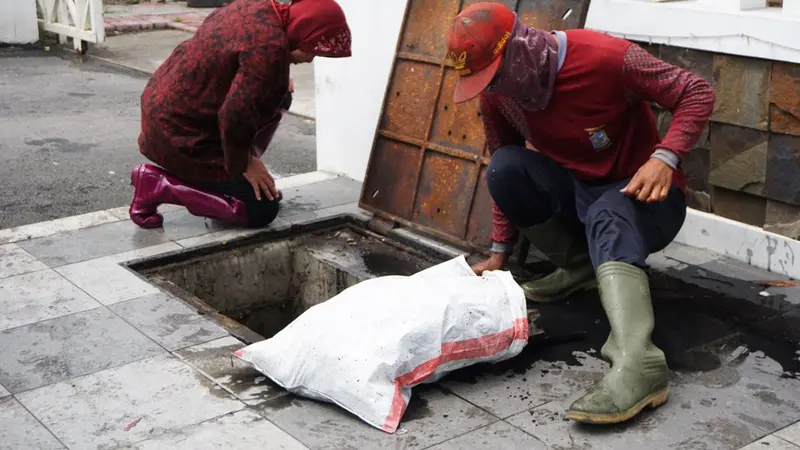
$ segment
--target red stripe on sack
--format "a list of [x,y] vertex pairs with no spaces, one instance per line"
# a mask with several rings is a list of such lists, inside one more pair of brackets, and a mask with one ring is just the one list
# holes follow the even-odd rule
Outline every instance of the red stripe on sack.
[[460,360],[489,357],[509,348],[514,341],[527,341],[529,337],[528,322],[527,317],[516,319],[512,328],[493,334],[472,339],[442,344],[440,355],[419,365],[411,371],[395,379],[395,393],[388,417],[382,429],[386,432],[391,433],[395,431],[399,425],[402,416],[407,406],[401,395],[401,388],[417,384],[431,375],[440,366],[447,363]]

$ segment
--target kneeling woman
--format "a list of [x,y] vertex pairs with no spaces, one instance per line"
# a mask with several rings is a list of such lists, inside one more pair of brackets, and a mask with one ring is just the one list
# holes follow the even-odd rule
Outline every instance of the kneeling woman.
[[316,57],[350,57],[351,36],[343,11],[333,0],[295,0],[286,5],[275,0],[238,0],[210,14],[193,38],[179,45],[149,80],[142,96],[142,130],[139,140],[140,152],[159,167],[147,164],[137,165],[130,176],[136,191],[129,210],[132,221],[143,228],[161,227],[164,219],[157,211],[158,206],[165,203],[185,206],[191,214],[243,226],[264,227],[275,219],[282,196],[261,159],[288,105],[290,64],[309,63]]

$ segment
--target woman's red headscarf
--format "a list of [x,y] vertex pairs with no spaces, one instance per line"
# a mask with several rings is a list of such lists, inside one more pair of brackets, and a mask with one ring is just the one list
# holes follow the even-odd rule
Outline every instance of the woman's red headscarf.
[[274,0],[270,0],[284,22],[291,50],[299,49],[308,54],[323,57],[338,58],[351,56],[351,34],[343,10],[334,0],[292,0],[289,5],[280,4]]

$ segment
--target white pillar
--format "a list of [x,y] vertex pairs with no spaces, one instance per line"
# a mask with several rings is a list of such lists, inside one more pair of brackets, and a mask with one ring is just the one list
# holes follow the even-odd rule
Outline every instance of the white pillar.
[[[800,0],[783,0],[783,12],[784,16],[800,21]],[[800,27],[800,22],[797,26]]]
[[0,43],[13,44],[26,44],[38,41],[39,35],[36,11],[36,0],[0,0]]
[[315,59],[317,163],[318,169],[342,174],[363,182],[378,121],[405,11],[407,0],[338,0],[346,15],[353,37],[352,58],[334,59],[319,58]]

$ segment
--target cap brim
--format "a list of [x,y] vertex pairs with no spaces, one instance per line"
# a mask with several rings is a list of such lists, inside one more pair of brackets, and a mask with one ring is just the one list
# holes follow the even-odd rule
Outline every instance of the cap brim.
[[490,83],[496,74],[502,62],[502,55],[497,58],[488,66],[482,70],[472,75],[459,77],[454,92],[454,103],[460,103],[465,102],[474,98],[483,92]]

